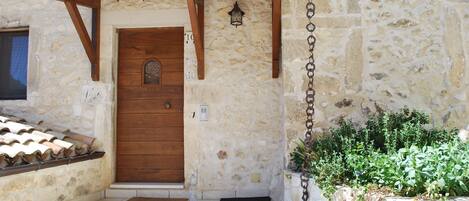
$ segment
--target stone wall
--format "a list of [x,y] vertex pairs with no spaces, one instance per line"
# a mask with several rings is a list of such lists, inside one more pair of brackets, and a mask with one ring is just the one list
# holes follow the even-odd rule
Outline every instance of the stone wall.
[[[8,113],[14,113],[18,115],[33,118],[30,120],[38,120],[45,119],[52,123],[63,125],[75,131],[90,135],[94,135],[95,106],[85,102],[82,93],[86,85],[96,85],[90,79],[90,65],[74,27],[63,3],[52,0],[19,1],[15,0],[1,0],[0,5],[0,28],[24,26],[29,26],[30,31],[29,44],[28,79],[27,101],[0,101],[0,107]],[[91,25],[91,9],[80,8],[87,26]]]
[[[283,62],[282,79],[271,79],[271,0],[239,1],[240,5],[246,12],[245,25],[235,28],[230,25],[228,13],[235,0],[207,0],[206,5],[206,81],[196,80],[193,47],[189,42],[186,46],[185,79],[185,132],[186,178],[197,174],[197,190],[229,197],[235,195],[272,195],[277,201],[281,198],[285,150],[290,150],[293,141],[302,135],[304,130],[304,92],[306,84],[304,66],[307,58],[304,5],[306,0],[283,0]],[[467,98],[469,91],[468,67],[469,49],[469,2],[460,0],[317,0],[318,12],[316,17],[318,42],[316,55],[318,63],[316,86],[318,91],[317,98],[316,130],[320,131],[330,126],[339,118],[346,117],[360,121],[365,115],[378,109],[397,109],[406,105],[431,113],[435,124],[461,127],[469,122],[469,102]],[[184,26],[189,34],[190,29],[185,0],[103,0],[101,66],[101,82],[92,82],[90,78],[90,65],[71,21],[62,3],[52,0],[1,0],[0,5],[0,27],[30,26],[30,51],[27,101],[1,101],[0,106],[4,111],[35,120],[41,119],[70,128],[76,131],[97,137],[98,143],[107,153],[103,160],[70,166],[72,172],[87,174],[79,168],[94,168],[101,176],[83,180],[84,184],[94,179],[99,183],[91,190],[82,191],[92,195],[114,182],[115,142],[115,81],[117,74],[117,29],[137,27]],[[43,171],[0,179],[2,183],[30,176],[39,187],[48,173]],[[201,122],[192,117],[202,103],[209,106],[209,122]],[[79,191],[79,185],[70,188],[65,200],[72,199],[73,191]],[[20,185],[17,190],[2,192],[34,193]],[[90,10],[81,9],[89,26]],[[61,196],[60,191],[50,186],[50,194]],[[57,170],[57,180],[61,173]]]
[[[206,1],[206,78],[203,82],[196,79],[195,54],[191,43],[186,44],[185,101],[184,117],[185,129],[185,170],[187,184],[191,175],[197,175],[197,190],[213,197],[256,196],[272,196],[280,199],[282,189],[283,149],[278,149],[283,145],[282,128],[282,79],[271,79],[271,6],[269,0],[240,2],[241,6],[246,12],[245,25],[237,28],[230,25],[228,13],[232,8],[234,0]],[[8,113],[37,120],[42,119],[48,122],[59,124],[80,132],[97,137],[98,143],[106,153],[106,157],[102,161],[102,177],[95,177],[107,186],[114,181],[115,157],[115,84],[117,73],[117,28],[173,26],[184,26],[190,36],[190,26],[187,11],[186,0],[103,0],[102,5],[101,78],[100,82],[91,82],[89,62],[63,4],[54,0],[37,0],[33,3],[27,0],[15,1],[1,1],[1,19],[14,26],[11,21],[21,17],[21,24],[31,26],[30,62],[29,67],[28,100],[0,102],[0,106]],[[209,122],[200,122],[194,115],[203,103],[209,106]],[[89,25],[90,12],[82,8],[82,13]],[[95,191],[103,190],[100,185]],[[37,178],[44,174],[38,173]]]
[[[325,130],[339,119],[343,117],[359,122],[368,114],[380,109],[395,110],[406,106],[429,112],[436,127],[446,125],[461,128],[469,123],[469,65],[467,61],[469,57],[469,1],[460,0],[318,0],[315,21],[318,27],[316,34],[318,38],[316,53],[317,66],[316,81],[317,98],[316,107],[316,131],[320,132]],[[304,134],[304,93],[307,81],[304,68],[307,58],[305,5],[307,0],[284,0],[283,5],[283,68],[285,108],[285,133],[287,144],[287,152],[294,146],[293,142]]]
[[[202,81],[196,79],[196,65],[193,41],[187,41],[185,49],[185,104],[184,113],[185,135],[185,173],[187,186],[191,175],[197,175],[197,190],[205,195],[214,195],[224,197],[245,196],[267,196],[276,191],[281,197],[283,160],[283,149],[278,148],[282,146],[281,111],[282,79],[271,79],[271,6],[269,1],[240,2],[241,6],[246,12],[245,25],[237,28],[230,25],[228,13],[235,2],[231,0],[205,1],[205,13],[206,79]],[[190,28],[186,0],[170,1],[122,1],[105,0],[103,4],[103,31],[104,39],[102,43],[102,72],[106,82],[113,83],[117,70],[116,52],[118,47],[116,43],[117,35],[115,30],[120,28],[143,27],[184,26],[190,36]],[[198,110],[200,105],[209,105],[209,122],[198,121]],[[107,141],[112,142],[112,135]],[[135,16],[132,20],[127,17]]]
[[106,165],[103,160],[88,161],[30,172],[17,175],[8,176],[0,178],[0,197],[2,201],[99,201],[103,196],[102,190],[107,187],[105,176],[102,172]]
[[[81,43],[63,3],[55,0],[1,0],[0,5],[0,28],[28,26],[30,34],[29,41],[28,82],[27,100],[9,101],[0,101],[0,112],[11,114],[25,118],[33,123],[44,119],[47,123],[92,136],[98,136],[105,132],[101,127],[108,125],[105,120],[100,118],[100,109],[111,102],[105,98],[110,96],[111,90],[106,88],[102,83],[92,82],[90,78],[90,65]],[[92,161],[80,163],[0,178],[0,193],[2,201],[28,200],[32,201],[41,200],[84,200],[88,201],[100,199],[101,193],[110,182],[109,166],[106,160],[99,159]],[[91,24],[91,9],[79,8],[88,28]]]

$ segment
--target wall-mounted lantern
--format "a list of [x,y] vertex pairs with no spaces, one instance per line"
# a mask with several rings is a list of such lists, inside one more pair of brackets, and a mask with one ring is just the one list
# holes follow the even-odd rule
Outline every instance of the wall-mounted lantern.
[[242,25],[243,23],[243,16],[245,15],[245,11],[244,13],[239,6],[237,0],[236,2],[233,9],[228,13],[231,17],[231,25],[235,26],[237,29],[237,27]]

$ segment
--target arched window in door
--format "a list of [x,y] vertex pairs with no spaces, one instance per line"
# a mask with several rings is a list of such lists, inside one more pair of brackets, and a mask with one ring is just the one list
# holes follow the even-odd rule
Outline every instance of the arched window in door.
[[160,85],[161,81],[161,63],[155,59],[151,59],[147,61],[146,61],[143,66],[144,70],[143,80],[145,85]]

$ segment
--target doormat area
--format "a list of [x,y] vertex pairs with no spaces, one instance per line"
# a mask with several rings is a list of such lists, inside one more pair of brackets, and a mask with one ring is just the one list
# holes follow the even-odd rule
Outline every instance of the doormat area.
[[269,197],[258,197],[256,198],[226,198],[220,200],[222,201],[271,201],[271,198]]
[[133,198],[127,201],[189,201],[186,199],[177,199],[161,198]]

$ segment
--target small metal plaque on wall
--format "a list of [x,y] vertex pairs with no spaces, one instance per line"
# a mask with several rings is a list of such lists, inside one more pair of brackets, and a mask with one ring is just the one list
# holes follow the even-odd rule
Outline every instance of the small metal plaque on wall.
[[208,105],[200,105],[199,118],[200,121],[208,121]]

